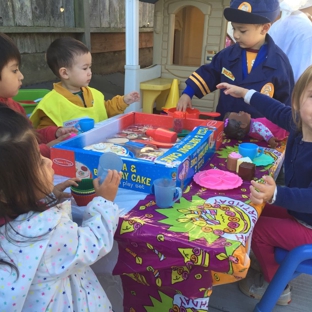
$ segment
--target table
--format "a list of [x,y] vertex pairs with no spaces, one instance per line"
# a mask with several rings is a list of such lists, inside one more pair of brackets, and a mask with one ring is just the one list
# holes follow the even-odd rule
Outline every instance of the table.
[[[238,281],[246,276],[250,262],[248,257],[252,231],[263,207],[251,204],[249,198],[249,190],[250,182],[244,182],[240,187],[233,190],[221,191],[208,190],[192,182],[185,190],[181,199],[171,208],[159,209],[155,204],[153,195],[144,196],[130,211],[121,216],[115,238],[118,243],[118,250],[113,250],[115,261],[108,260],[110,255],[99,261],[94,268],[100,274],[104,267],[113,267],[113,274],[121,277],[123,290],[124,306],[124,311],[136,312],[147,311],[168,311],[172,312],[201,311],[208,311],[209,298],[212,292],[212,286],[227,283]],[[237,141],[225,139],[219,150],[215,153],[204,169],[215,168],[226,170],[226,159],[228,154],[233,151],[237,151]],[[263,167],[257,167],[256,178],[269,173],[276,177],[280,169],[282,162],[286,143],[284,140],[276,150],[266,149],[265,153],[269,154],[275,158],[274,164]],[[109,297],[115,292],[111,287],[107,292]],[[267,143],[249,140],[265,147]],[[126,189],[122,200],[127,201]]]
[[[121,276],[124,294],[124,311],[138,312],[145,311],[207,311],[213,285],[228,283],[238,281],[246,276],[250,262],[248,256],[252,231],[263,207],[251,204],[249,198],[249,190],[250,182],[244,182],[240,187],[233,190],[221,191],[208,190],[192,182],[183,193],[183,197],[171,208],[159,209],[155,204],[153,195],[149,195],[138,203],[131,211],[121,218],[115,237],[119,247],[119,258],[112,274]],[[228,154],[233,151],[237,151],[237,140],[225,140],[222,146],[212,157],[205,169],[212,168],[226,169],[226,159]],[[276,163],[263,167],[257,167],[256,178],[261,178],[263,174],[277,175],[282,163],[286,143],[285,140],[277,150],[266,149],[266,153],[274,157]],[[266,146],[265,142],[256,142],[260,145]]]

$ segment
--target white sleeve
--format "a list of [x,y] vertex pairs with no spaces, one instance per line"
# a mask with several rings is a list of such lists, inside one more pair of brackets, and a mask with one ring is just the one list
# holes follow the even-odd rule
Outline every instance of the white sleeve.
[[82,225],[80,227],[68,217],[67,213],[64,212],[60,221],[56,227],[46,250],[44,262],[46,267],[47,275],[52,276],[66,277],[79,269],[86,268],[110,252],[112,248],[114,239],[114,234],[117,228],[119,216],[118,206],[112,202],[100,197],[95,197],[88,205],[84,214]]
[[256,92],[258,91],[251,89],[249,90],[248,90],[244,98],[245,103],[250,104],[250,102],[252,95]]
[[271,201],[268,201],[269,204],[273,204],[276,200],[277,192],[277,187],[275,187],[274,193]]

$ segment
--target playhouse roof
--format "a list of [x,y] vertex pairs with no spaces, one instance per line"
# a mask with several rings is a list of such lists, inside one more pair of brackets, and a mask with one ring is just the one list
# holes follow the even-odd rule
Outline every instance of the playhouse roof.
[[158,0],[140,0],[138,1],[143,2],[155,4]]

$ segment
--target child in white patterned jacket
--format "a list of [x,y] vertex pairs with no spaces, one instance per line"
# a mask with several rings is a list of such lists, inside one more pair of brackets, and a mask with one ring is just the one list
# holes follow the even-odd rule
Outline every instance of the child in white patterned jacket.
[[0,311],[18,312],[23,311],[53,311],[63,312],[73,311],[112,312],[111,304],[90,266],[104,256],[111,250],[113,243],[113,238],[118,222],[118,206],[112,202],[116,195],[121,177],[121,173],[110,170],[104,182],[100,185],[98,179],[94,179],[94,185],[97,196],[88,205],[85,211],[81,227],[72,221],[60,203],[60,199],[71,196],[62,192],[71,185],[77,185],[78,178],[70,179],[54,187],[53,180],[54,173],[51,160],[42,156],[33,130],[27,120],[20,114],[0,104],[0,152],[1,156],[0,173]]

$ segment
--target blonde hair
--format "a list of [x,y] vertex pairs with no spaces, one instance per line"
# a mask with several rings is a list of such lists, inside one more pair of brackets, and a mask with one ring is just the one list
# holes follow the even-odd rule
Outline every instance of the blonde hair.
[[312,65],[311,65],[304,71],[296,83],[293,90],[292,95],[292,114],[294,122],[299,130],[301,131],[302,129],[302,120],[300,114],[300,109],[302,97],[304,93],[304,92],[310,83],[312,83]]

